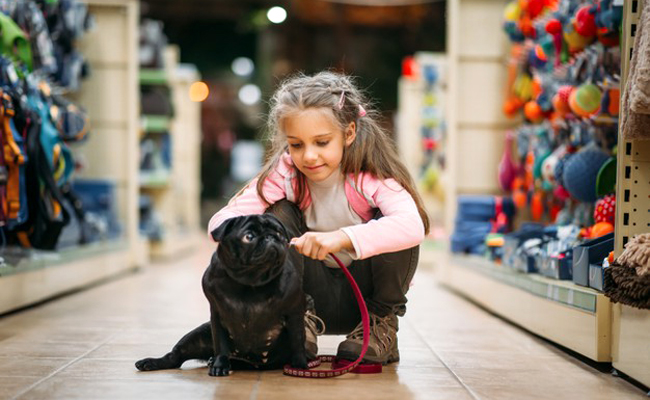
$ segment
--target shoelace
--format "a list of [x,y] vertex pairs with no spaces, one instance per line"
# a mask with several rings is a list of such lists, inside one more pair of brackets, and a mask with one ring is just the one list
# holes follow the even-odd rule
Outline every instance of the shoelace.
[[308,326],[309,330],[315,334],[316,336],[324,334],[326,330],[326,326],[323,320],[311,311],[307,311],[304,316],[306,316],[305,321]]
[[[390,349],[393,341],[393,337],[386,333],[391,329],[388,321],[388,317],[380,317],[374,314],[370,313],[370,329],[372,333],[371,337],[375,337],[384,351]],[[352,339],[363,339],[363,326],[360,324],[346,337]]]

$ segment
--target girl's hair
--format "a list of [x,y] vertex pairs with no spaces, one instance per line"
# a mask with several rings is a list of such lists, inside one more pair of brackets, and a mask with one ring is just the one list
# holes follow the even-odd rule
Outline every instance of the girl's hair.
[[[268,203],[262,191],[265,180],[277,165],[283,153],[288,152],[288,144],[282,128],[284,119],[292,114],[311,108],[325,108],[331,110],[339,127],[344,132],[351,122],[356,122],[356,138],[350,146],[344,148],[341,170],[344,175],[353,174],[356,183],[361,172],[369,173],[380,179],[394,178],[413,197],[427,234],[429,232],[430,224],[427,214],[412,178],[404,165],[399,159],[392,140],[378,122],[379,116],[362,92],[356,87],[351,77],[331,72],[322,72],[312,76],[299,74],[284,81],[277,90],[270,101],[270,111],[268,121],[268,128],[271,144],[270,155],[261,172],[257,184],[257,191],[261,198]],[[296,192],[296,201],[299,205],[304,200],[306,183],[305,176],[294,166],[298,180],[298,186]]]

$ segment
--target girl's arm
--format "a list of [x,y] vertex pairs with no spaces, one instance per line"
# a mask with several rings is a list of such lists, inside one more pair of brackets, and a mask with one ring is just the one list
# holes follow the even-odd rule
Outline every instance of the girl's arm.
[[392,179],[387,179],[378,185],[377,189],[372,197],[384,217],[374,220],[370,220],[366,223],[348,227],[342,229],[351,239],[359,259],[365,259],[379,254],[398,251],[413,247],[420,244],[424,238],[424,225],[412,196],[398,183]]
[[284,180],[278,172],[272,172],[266,179],[263,186],[263,191],[270,204],[265,203],[259,195],[257,191],[257,178],[253,179],[239,196],[233,197],[226,206],[212,216],[208,225],[208,235],[211,239],[211,232],[219,226],[226,220],[233,217],[245,215],[261,214],[272,204],[286,197],[284,186]]

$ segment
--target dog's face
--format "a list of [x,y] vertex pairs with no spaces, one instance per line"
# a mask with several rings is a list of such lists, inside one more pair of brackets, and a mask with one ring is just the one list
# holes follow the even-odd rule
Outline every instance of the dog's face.
[[289,238],[284,226],[273,215],[267,214],[235,217],[227,220],[211,233],[215,241],[219,242],[218,256],[229,276],[236,281],[246,286],[261,286],[269,282],[280,274],[286,258]]

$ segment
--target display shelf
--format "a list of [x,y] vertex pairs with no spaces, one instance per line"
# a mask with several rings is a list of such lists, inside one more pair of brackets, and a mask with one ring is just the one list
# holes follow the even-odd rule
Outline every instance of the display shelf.
[[138,102],[137,87],[137,55],[139,2],[135,0],[90,0],[85,2],[96,22],[94,28],[81,37],[76,46],[88,62],[92,74],[82,81],[80,91],[68,95],[73,102],[85,108],[90,118],[92,131],[83,145],[73,147],[75,158],[85,166],[75,177],[107,180],[115,183],[115,207],[123,235],[118,239],[46,252],[24,249],[5,248],[2,253],[3,262],[0,266],[0,313],[5,313],[88,285],[134,269],[148,261],[148,254],[142,254],[143,246],[137,234],[138,219],[137,196],[137,147],[138,127],[136,110]]
[[[507,62],[510,44],[502,29],[504,1],[498,0],[477,1],[472,0],[452,0],[447,3],[448,20],[447,27],[447,71],[446,118],[447,124],[446,161],[445,213],[445,228],[449,233],[453,230],[457,196],[463,194],[501,194],[496,172],[504,147],[506,130],[520,124],[520,119],[510,119],[502,113],[501,102],[507,80]],[[474,160],[481,160],[481,167],[477,168]]]
[[558,281],[546,278],[536,274],[525,274],[511,270],[479,257],[473,256],[451,256],[442,262],[439,276],[441,283],[504,318],[538,335],[598,362],[611,362],[611,308],[609,300],[601,293],[588,288],[580,287],[568,281]]
[[141,128],[144,133],[165,133],[169,131],[171,123],[171,118],[166,116],[152,115],[143,115],[140,120],[141,120]]
[[56,252],[44,252],[23,250],[10,251],[5,255],[7,259],[20,257],[20,261],[15,261],[13,265],[5,263],[0,266],[0,314],[8,312],[65,293],[132,270],[136,268],[132,260],[132,250],[126,240],[118,240],[95,243],[63,250]]
[[[650,141],[634,140],[624,140],[619,132],[617,160],[617,198],[615,228],[615,256],[620,255],[626,242],[636,234],[650,232],[650,159]],[[650,388],[650,310],[641,310],[618,304],[613,304],[612,327],[613,338],[612,347],[613,367]],[[622,61],[621,88],[625,88],[630,60],[634,45],[634,32],[645,0],[624,1],[624,13],[621,34],[622,39],[621,46]],[[621,113],[628,112],[624,108]]]
[[141,117],[143,133],[157,133],[168,132],[171,145],[171,168],[167,171],[156,170],[151,172],[140,171],[140,191],[151,197],[153,208],[160,219],[161,229],[160,238],[150,242],[151,257],[157,259],[173,258],[178,255],[184,254],[196,244],[200,226],[200,103],[192,102],[189,97],[189,86],[201,78],[194,67],[179,64],[179,48],[173,45],[167,47],[164,52],[165,68],[161,70],[140,70],[140,84],[164,84],[169,90],[174,111],[174,117],[145,115]]
[[168,78],[166,70],[162,69],[139,69],[139,81],[141,85],[168,85]]

